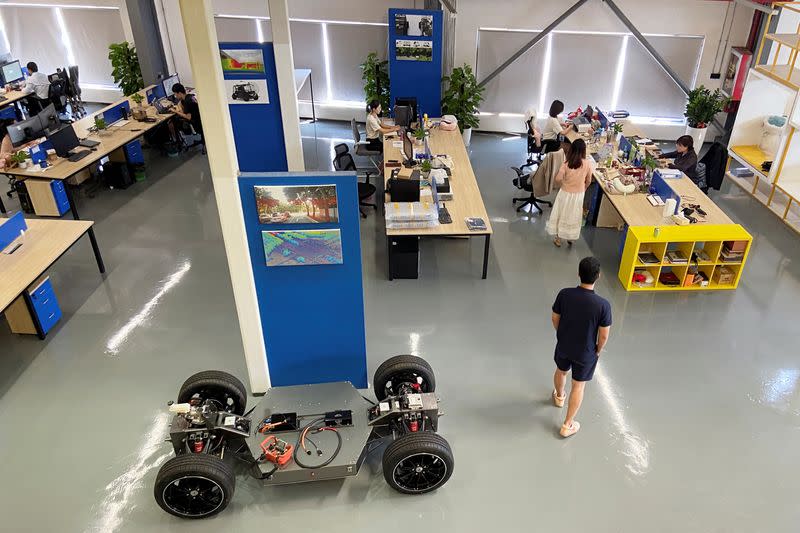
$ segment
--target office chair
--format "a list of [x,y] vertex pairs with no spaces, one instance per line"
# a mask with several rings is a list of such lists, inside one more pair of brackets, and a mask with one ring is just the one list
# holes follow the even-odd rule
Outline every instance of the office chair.
[[54,106],[59,115],[66,111],[67,96],[66,98],[66,81],[56,74],[51,77],[51,81],[48,93],[49,99]]
[[[364,170],[365,182],[358,182],[359,209],[362,219],[368,216],[361,207],[371,207],[377,211],[377,204],[366,202],[367,199],[376,194],[377,188],[370,182],[371,170]],[[358,173],[359,169],[357,168],[347,145],[342,143],[333,147],[336,155],[333,161],[335,171],[354,171]]]
[[522,211],[528,205],[542,213],[544,212],[540,204],[545,204],[552,208],[552,202],[537,198],[533,192],[532,179],[534,172],[525,173],[521,167],[512,166],[511,169],[516,173],[516,177],[511,181],[518,189],[531,193],[526,197],[511,199],[514,206],[518,201],[523,203],[516,208],[517,212]]
[[73,118],[85,117],[87,114],[81,96],[81,90],[79,84],[79,70],[78,66],[74,65],[61,70],[62,77],[66,78],[67,84],[66,89],[66,93]]
[[367,157],[375,168],[380,172],[380,168],[374,161],[373,157],[382,155],[383,154],[379,151],[369,149],[367,144],[361,142],[361,135],[354,117],[351,121],[351,126],[354,143],[354,153],[358,156]]

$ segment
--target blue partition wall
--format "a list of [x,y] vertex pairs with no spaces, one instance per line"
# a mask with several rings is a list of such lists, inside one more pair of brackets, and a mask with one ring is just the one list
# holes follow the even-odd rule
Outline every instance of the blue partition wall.
[[[429,117],[441,117],[442,40],[443,17],[441,11],[416,10],[408,9],[389,9],[388,14],[389,35],[388,50],[390,81],[390,106],[393,107],[396,97],[417,97],[419,112],[427,113]],[[395,18],[396,14],[415,15],[427,15],[433,17],[433,31],[431,37],[397,35],[395,24]],[[398,60],[396,52],[396,40],[409,40],[428,41],[432,42],[432,61],[423,61]]]
[[[281,386],[342,381],[349,381],[358,388],[367,388],[366,350],[357,183],[356,173],[334,172],[287,172],[283,173],[243,174],[239,179],[239,187],[271,382],[273,386]],[[307,224],[259,223],[254,186],[332,185],[336,186],[338,221]],[[289,230],[315,230],[340,229],[342,245],[342,264],[287,266],[267,266],[262,231]]]
[[269,103],[247,104],[229,104],[229,109],[240,172],[265,172],[284,171],[288,169],[283,131],[273,45],[268,43],[225,42],[219,44],[220,50],[251,49],[259,49],[263,51],[264,73],[254,72],[223,72],[223,79],[228,80],[266,80]]

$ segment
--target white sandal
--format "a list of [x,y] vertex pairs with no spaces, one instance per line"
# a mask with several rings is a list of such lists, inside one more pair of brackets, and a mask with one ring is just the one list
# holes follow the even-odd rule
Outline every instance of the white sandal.
[[580,429],[580,423],[574,420],[573,419],[572,425],[568,427],[566,425],[562,425],[560,431],[560,435],[565,438],[569,437],[577,433]]
[[560,397],[558,396],[556,391],[554,390],[552,394],[553,400],[556,407],[562,408],[564,405],[566,397],[566,393],[565,395]]

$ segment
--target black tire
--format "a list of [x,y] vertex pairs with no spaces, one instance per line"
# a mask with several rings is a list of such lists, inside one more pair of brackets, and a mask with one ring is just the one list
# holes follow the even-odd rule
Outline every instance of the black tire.
[[247,392],[241,381],[233,375],[223,371],[210,370],[200,372],[193,375],[184,382],[179,391],[177,401],[179,403],[187,403],[196,393],[203,399],[216,399],[220,404],[222,410],[239,415],[244,414],[247,400]]
[[433,491],[445,484],[452,474],[454,466],[454,460],[452,452],[446,440],[438,434],[429,432],[407,433],[393,441],[385,450],[382,461],[384,477],[389,486],[399,492],[406,494],[422,494]]
[[417,378],[423,378],[419,388],[419,392],[435,392],[435,377],[431,366],[422,358],[412,355],[399,355],[390,358],[378,367],[375,373],[373,381],[376,397],[380,402],[387,397],[403,393],[408,387],[403,387],[403,384],[407,385],[419,383]]
[[225,509],[232,499],[235,488],[235,477],[231,466],[218,457],[204,454],[186,454],[171,458],[161,467],[157,475],[154,490],[154,496],[159,506],[168,513],[183,518],[198,519],[215,515]]

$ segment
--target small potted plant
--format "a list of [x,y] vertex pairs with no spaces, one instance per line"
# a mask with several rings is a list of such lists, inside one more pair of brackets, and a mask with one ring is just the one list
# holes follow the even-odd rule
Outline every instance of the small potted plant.
[[428,180],[429,176],[432,169],[432,165],[430,159],[423,159],[420,164],[420,174],[422,178]]
[[106,122],[102,114],[99,114],[94,117],[94,128],[99,134],[105,130],[107,126]]
[[479,105],[484,99],[483,93],[485,88],[479,85],[472,69],[467,63],[462,67],[457,67],[453,69],[450,76],[443,76],[442,81],[447,87],[443,94],[441,102],[443,115],[452,115],[456,117],[465,145],[470,146],[472,128],[479,126],[478,109]]
[[659,166],[658,160],[654,157],[647,151],[642,164],[646,171],[645,177],[642,183],[642,192],[648,192],[652,181],[653,173]]
[[421,124],[418,128],[413,131],[413,135],[415,139],[418,146],[420,146],[423,144],[426,134],[424,128]]
[[20,150],[10,156],[11,162],[17,165],[21,169],[26,169],[28,165],[27,158],[28,160],[29,156],[27,152],[23,150]]
[[712,91],[702,85],[689,93],[685,112],[684,114],[687,120],[686,134],[693,138],[695,150],[699,152],[703,144],[707,132],[707,128],[717,113],[722,112],[729,101],[718,89]]
[[132,115],[134,119],[140,121],[146,118],[146,109],[142,105],[144,98],[142,94],[137,92],[128,97],[136,104],[132,111]]

